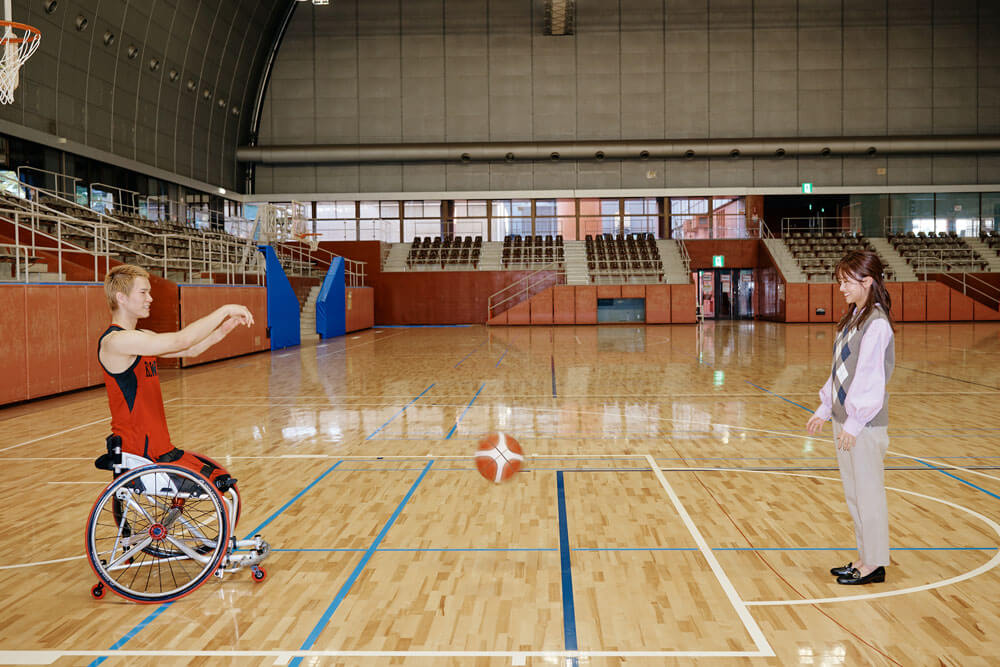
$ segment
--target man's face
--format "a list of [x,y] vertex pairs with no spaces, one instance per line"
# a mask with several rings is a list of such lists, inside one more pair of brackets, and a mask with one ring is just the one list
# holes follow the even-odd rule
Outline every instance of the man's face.
[[147,278],[143,277],[137,277],[134,281],[131,289],[128,295],[124,295],[120,292],[118,296],[119,304],[119,308],[139,319],[148,317],[150,313],[150,305],[153,300],[151,294],[151,287]]

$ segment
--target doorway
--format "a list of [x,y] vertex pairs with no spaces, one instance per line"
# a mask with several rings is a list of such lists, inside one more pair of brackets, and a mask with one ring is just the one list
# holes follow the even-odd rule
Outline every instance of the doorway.
[[753,295],[755,287],[753,269],[704,269],[698,271],[696,279],[697,289],[697,297],[703,319],[750,319],[754,318]]

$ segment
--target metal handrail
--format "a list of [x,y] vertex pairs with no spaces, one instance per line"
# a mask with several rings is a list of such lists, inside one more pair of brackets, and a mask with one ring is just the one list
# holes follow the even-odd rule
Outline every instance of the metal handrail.
[[[75,197],[75,184],[82,179],[68,175],[27,165],[19,165],[16,170],[17,176],[19,183],[22,187],[37,189],[45,192],[48,194],[69,194]],[[46,188],[39,188],[25,184],[21,178],[22,170],[40,173],[55,177],[55,190],[49,190]],[[73,187],[73,191],[59,191],[59,179],[66,179],[70,180]]]
[[690,265],[691,259],[683,239],[678,239],[677,242],[681,256],[686,275],[690,276]]
[[[970,291],[975,294],[992,302],[994,308],[1000,309],[1000,289],[981,279],[969,272],[960,272],[956,273],[941,273],[943,280],[939,277],[939,281],[946,284],[949,280],[961,286],[962,294],[968,296]],[[973,286],[969,284],[972,280],[981,284],[982,288]]]
[[[226,275],[228,281],[232,282],[238,273],[242,273],[242,282],[246,284],[246,275],[251,268],[259,284],[263,270],[262,258],[241,253],[245,246],[252,245],[252,240],[215,232],[204,234],[199,240],[188,235],[169,233],[154,233],[109,215],[96,212],[75,202],[46,192],[48,196],[67,205],[70,210],[82,209],[89,216],[97,215],[97,221],[80,219],[35,200],[17,200],[18,205],[35,215],[32,221],[32,228],[37,227],[40,211],[44,211],[47,217],[53,217],[78,227],[103,228],[110,229],[116,227],[147,239],[145,243],[162,245],[163,256],[158,258],[141,251],[132,246],[112,241],[106,231],[104,239],[104,252],[109,252],[112,245],[124,252],[147,260],[147,266],[161,266],[165,278],[170,269],[188,270],[190,277],[194,274],[196,263],[202,271],[210,273],[218,272]],[[188,244],[188,256],[184,258],[170,258],[168,248],[171,240],[186,240]],[[202,257],[196,259],[193,253],[195,242],[201,245]],[[21,184],[34,193],[39,193],[42,189]],[[215,257],[219,257],[220,265],[212,264]],[[101,248],[95,241],[95,248],[98,252]]]
[[[93,192],[95,188],[104,190],[108,190],[119,193],[118,200],[115,208],[120,208],[124,210],[128,210],[135,214],[138,210],[138,204],[137,200],[140,194],[139,192],[108,184],[97,182],[93,182],[88,187],[88,198],[92,207],[94,200]],[[132,200],[131,204],[125,203],[121,193],[127,193],[131,195],[130,199]]]
[[[861,230],[853,229],[853,224],[845,227],[843,223],[845,219],[841,216],[811,216],[807,217],[782,217],[781,222],[781,230],[782,236],[787,236],[794,231],[804,231],[839,234],[849,232],[853,233]],[[807,224],[791,224],[796,222],[800,223],[804,222]]]
[[[100,282],[100,258],[104,258],[105,273],[110,265],[110,253],[106,248],[104,252],[99,251],[99,237],[95,228],[95,249],[89,249],[73,243],[62,238],[62,233],[64,225],[72,230],[81,231],[61,221],[57,221],[57,235],[53,236],[32,226],[27,227],[20,219],[21,211],[15,210],[0,210],[0,216],[12,214],[10,221],[14,226],[14,244],[4,244],[0,247],[14,248],[16,265],[15,269],[15,280],[19,281],[20,271],[20,265],[19,254],[21,249],[25,249],[24,282],[29,282],[30,256],[27,250],[57,254],[57,273],[61,275],[63,271],[63,252],[69,252],[90,255],[94,256],[94,282]],[[30,242],[21,242],[21,234],[22,229],[30,233]],[[37,241],[38,237],[54,242],[55,245],[40,245]]]
[[[957,233],[959,237],[977,237],[983,228],[983,218],[977,215],[966,218],[954,215],[938,215],[930,214],[926,216],[915,215],[899,216],[883,216],[883,236],[894,234],[903,234],[912,230],[902,229],[907,225],[912,226],[913,220],[933,220],[935,224],[935,230],[926,233],[948,232],[947,225],[949,219],[954,220],[958,218],[971,220],[974,224],[968,234]],[[938,222],[945,228],[938,231]]]
[[[531,273],[497,291],[488,298],[488,319],[492,318],[496,308],[528,292],[542,283],[555,278],[554,284],[561,284],[565,282],[566,276],[565,270],[556,261],[535,270]],[[497,298],[505,292],[514,289],[518,290],[502,298]],[[538,276],[544,272],[545,276]]]
[[[306,244],[300,241],[284,241],[276,244],[276,250],[280,248],[287,249],[291,254],[291,259],[298,262],[311,264],[317,262],[329,266],[334,258],[339,257],[345,262],[345,283],[347,287],[362,287],[365,283],[365,262],[350,259],[323,248],[312,249]],[[317,259],[312,255],[317,252],[321,257]]]

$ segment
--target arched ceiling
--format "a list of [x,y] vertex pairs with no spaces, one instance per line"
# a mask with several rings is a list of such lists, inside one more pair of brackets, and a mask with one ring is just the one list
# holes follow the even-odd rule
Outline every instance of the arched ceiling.
[[3,132],[17,136],[19,126],[53,139],[52,144],[90,149],[90,155],[103,153],[206,183],[238,190],[243,180],[234,156],[237,145],[249,143],[252,119],[263,76],[279,30],[295,7],[295,0],[13,0],[13,19],[41,29],[41,46],[23,68],[13,104],[0,107]]

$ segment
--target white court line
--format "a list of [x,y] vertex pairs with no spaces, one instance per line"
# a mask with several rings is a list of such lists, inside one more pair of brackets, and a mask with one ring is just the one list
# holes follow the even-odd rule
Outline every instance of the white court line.
[[[105,422],[110,421],[110,416],[105,418],[80,425],[54,433],[42,436],[23,442],[0,449],[0,453],[14,449],[49,438],[61,435],[77,430]],[[178,397],[163,400],[164,404],[178,400]]]
[[[988,561],[979,567],[957,576],[923,585],[908,588],[876,593],[825,598],[786,600],[747,601],[743,603],[748,606],[779,606],[847,602],[892,597],[925,591],[952,585],[977,576],[997,567],[1000,563],[1000,548],[996,554]],[[903,489],[887,486],[886,489],[938,502],[963,511],[981,520],[993,529],[1000,538],[1000,525],[987,517],[964,506],[939,498]],[[840,483],[840,478],[802,473],[754,470],[735,468],[717,468],[721,472],[736,472],[780,475],[822,480]],[[691,468],[660,468],[657,470],[679,471],[691,471]]]
[[[887,452],[892,455],[904,457],[934,465],[957,470],[970,474],[976,475],[1000,482],[1000,477],[995,476],[971,469],[957,466],[947,463],[938,461],[931,459],[927,459],[899,452],[889,451]],[[927,471],[932,471],[929,467]]]
[[710,548],[656,462],[650,454],[646,454],[645,459],[669,497],[679,515],[695,541],[700,551],[712,570],[761,655],[771,657],[776,655],[764,636],[762,631],[752,616]]
[[48,481],[47,484],[64,485],[105,485],[109,484],[105,481]]
[[226,657],[275,658],[275,664],[285,664],[292,658],[352,657],[367,658],[393,657],[404,658],[508,658],[512,660],[531,657],[552,660],[577,658],[582,659],[602,657],[621,658],[733,658],[774,657],[774,652],[766,653],[758,651],[611,651],[587,650],[567,651],[563,650],[541,651],[371,651],[325,650],[293,651],[271,650],[123,650],[96,651],[74,650],[0,650],[0,664],[50,664],[64,657],[146,657],[150,658],[197,657],[222,658]]
[[77,556],[51,560],[17,564],[5,565],[0,566],[0,570],[15,569],[30,567],[35,566],[53,564],[75,560],[84,559],[86,555],[81,555]]
[[108,418],[101,419],[60,431],[39,437],[0,449],[0,453],[38,442],[50,438],[65,434],[77,430],[105,422],[111,421],[109,416]]

